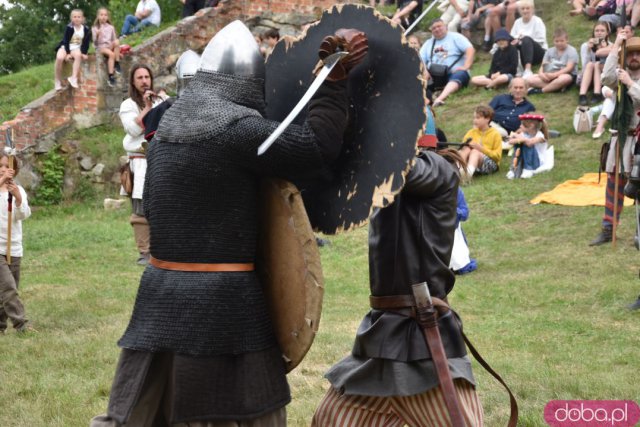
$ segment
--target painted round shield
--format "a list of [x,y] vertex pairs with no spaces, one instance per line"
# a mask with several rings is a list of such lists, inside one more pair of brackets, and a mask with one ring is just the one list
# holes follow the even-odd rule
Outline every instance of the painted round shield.
[[[298,39],[285,39],[278,43],[266,63],[266,86],[267,118],[281,122],[298,102],[313,80],[312,71],[318,62],[318,49],[323,38],[341,28],[355,28],[366,33],[370,45],[366,59],[350,72],[347,85],[350,102],[350,118],[340,157],[332,166],[332,175],[321,180],[303,180],[295,183],[301,191],[310,221],[314,229],[331,234],[366,223],[373,207],[385,207],[401,189],[416,152],[416,146],[426,120],[424,90],[421,61],[416,51],[407,45],[400,29],[372,8],[360,5],[345,4],[335,6],[324,12],[319,22],[313,25]],[[301,124],[305,120],[306,113],[304,109],[293,123]]]
[[311,346],[318,328],[321,314],[324,285],[319,251],[298,189],[291,183],[276,178],[262,182],[258,270],[262,281],[277,339],[279,343],[289,372],[299,364]]

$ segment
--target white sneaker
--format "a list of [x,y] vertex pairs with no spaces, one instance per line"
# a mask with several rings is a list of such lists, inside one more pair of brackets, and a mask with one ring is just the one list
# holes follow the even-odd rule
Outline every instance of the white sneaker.
[[509,170],[507,174],[506,173],[506,178],[510,180],[513,180],[515,178],[515,174],[513,170]]
[[532,170],[523,169],[521,176],[521,178],[526,179],[532,178],[534,174],[534,171]]
[[79,88],[78,84],[77,79],[72,77],[68,77],[68,81],[71,86],[76,89]]
[[522,78],[525,79],[525,80],[533,75],[532,71],[528,69],[525,69],[522,74]]
[[56,91],[61,91],[63,89],[62,84],[59,80],[56,79],[54,83],[54,87]]

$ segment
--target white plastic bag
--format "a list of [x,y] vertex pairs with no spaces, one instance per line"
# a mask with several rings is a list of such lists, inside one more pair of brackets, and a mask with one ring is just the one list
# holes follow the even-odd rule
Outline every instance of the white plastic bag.
[[463,233],[461,227],[461,223],[459,223],[455,230],[453,247],[450,262],[450,268],[454,271],[460,270],[468,264],[470,263],[470,252],[466,242],[464,238]]

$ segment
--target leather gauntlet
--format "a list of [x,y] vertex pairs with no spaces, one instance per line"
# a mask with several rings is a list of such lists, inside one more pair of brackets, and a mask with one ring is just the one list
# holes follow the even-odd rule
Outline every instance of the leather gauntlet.
[[[347,51],[348,55],[341,60],[333,69],[327,78],[330,81],[339,81],[347,78],[349,71],[362,62],[368,51],[368,40],[365,33],[356,29],[338,29],[334,35],[325,37],[321,43],[318,54],[321,60],[338,51]],[[316,72],[320,69],[317,66]]]

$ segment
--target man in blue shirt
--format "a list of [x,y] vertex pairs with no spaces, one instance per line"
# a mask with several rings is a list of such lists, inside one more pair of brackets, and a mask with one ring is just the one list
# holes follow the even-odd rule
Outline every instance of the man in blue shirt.
[[494,110],[493,124],[500,132],[503,137],[507,137],[509,133],[517,130],[520,126],[519,115],[534,111],[536,107],[525,98],[528,88],[526,81],[520,77],[516,77],[511,80],[509,86],[510,94],[505,94],[497,95],[488,103]]
[[[470,41],[460,33],[448,32],[447,26],[442,19],[438,18],[432,21],[430,27],[433,37],[426,41],[420,49],[420,57],[427,67],[430,87],[434,89],[442,88],[442,92],[433,103],[434,107],[442,105],[447,97],[461,88],[467,86],[470,80],[469,70],[473,64],[475,51]],[[434,64],[446,66],[448,71],[439,85],[435,75],[430,75],[435,71],[429,68]]]

